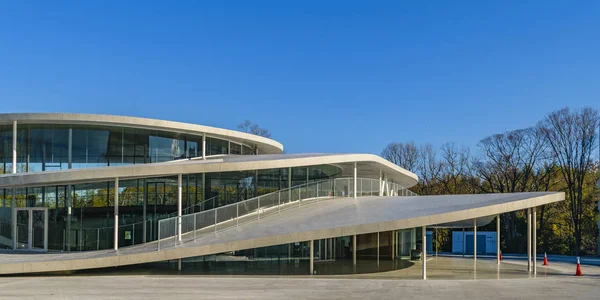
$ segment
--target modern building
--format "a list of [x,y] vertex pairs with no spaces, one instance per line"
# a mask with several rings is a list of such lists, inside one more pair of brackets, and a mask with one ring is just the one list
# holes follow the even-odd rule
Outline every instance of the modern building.
[[[499,227],[498,214],[526,209],[533,218],[529,230],[535,225],[535,207],[565,199],[563,193],[533,193],[437,196],[417,196],[408,189],[419,182],[416,175],[378,156],[369,154],[283,154],[283,145],[273,140],[241,132],[198,125],[133,117],[81,114],[0,114],[0,199],[0,268],[0,274],[80,270],[120,266],[160,266],[161,262],[175,261],[179,268],[193,268],[207,273],[322,274],[380,271],[401,268],[422,261],[425,278],[426,227],[455,227],[475,229],[496,220]],[[530,255],[535,254],[535,243],[530,243]],[[528,236],[535,242],[535,230]]]

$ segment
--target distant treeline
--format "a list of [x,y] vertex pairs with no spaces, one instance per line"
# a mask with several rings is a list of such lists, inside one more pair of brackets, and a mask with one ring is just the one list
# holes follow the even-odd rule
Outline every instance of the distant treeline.
[[[394,163],[419,175],[420,183],[410,190],[422,195],[530,192],[541,191],[564,191],[567,201],[543,206],[537,208],[537,220],[538,252],[578,255],[598,255],[598,196],[599,164],[597,155],[599,116],[597,110],[590,108],[575,110],[565,108],[551,113],[533,127],[496,134],[483,138],[475,151],[450,143],[436,149],[430,145],[416,145],[412,142],[392,142],[382,152],[382,156]],[[526,216],[524,210],[501,215],[501,240],[503,252],[526,252]],[[440,230],[436,241],[440,249],[449,251],[451,247],[450,230]],[[494,221],[487,229],[494,230]]]

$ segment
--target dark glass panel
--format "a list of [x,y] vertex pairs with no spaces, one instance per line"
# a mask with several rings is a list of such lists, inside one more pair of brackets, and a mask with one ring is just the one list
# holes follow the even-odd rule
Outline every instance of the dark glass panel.
[[28,138],[27,151],[29,157],[28,172],[35,172],[53,170],[68,169],[69,128],[61,126],[39,125],[30,125],[25,134]]
[[72,156],[73,168],[98,167],[109,165],[107,157],[108,152],[110,131],[99,127],[91,127],[87,128],[83,127],[74,127],[73,132],[73,142]]
[[228,154],[229,141],[213,138],[206,137],[207,151],[207,155],[211,155]]
[[230,143],[230,154],[242,155],[242,148],[240,144],[234,143],[232,143],[234,142]]
[[0,174],[11,173],[12,157],[12,126],[0,126]]
[[254,152],[251,147],[245,146],[247,145],[242,145],[242,155],[250,155],[254,154]]
[[164,162],[179,159],[185,158],[185,140],[182,138],[178,138],[175,134],[162,133],[158,136],[150,136],[149,141],[151,162]]
[[187,135],[186,139],[187,143],[186,148],[186,156],[189,158],[197,157],[201,157],[202,155],[202,136]]

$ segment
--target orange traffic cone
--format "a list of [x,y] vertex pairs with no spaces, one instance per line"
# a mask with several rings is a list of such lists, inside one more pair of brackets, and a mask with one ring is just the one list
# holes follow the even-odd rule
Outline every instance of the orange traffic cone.
[[580,262],[580,259],[581,258],[577,257],[577,263],[576,272],[575,276],[582,276],[582,274]]
[[544,254],[544,258],[543,265],[546,266],[548,265],[548,260],[545,252]]

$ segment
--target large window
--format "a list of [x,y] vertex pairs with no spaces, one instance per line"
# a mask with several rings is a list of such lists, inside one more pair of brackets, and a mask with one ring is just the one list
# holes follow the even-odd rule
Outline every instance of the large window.
[[228,141],[214,138],[207,137],[206,139],[207,155],[229,154],[228,147],[229,147],[229,143]]
[[[17,155],[17,172],[31,172],[50,171],[77,168],[99,167],[132,164],[163,162],[202,156],[202,135],[193,135],[152,130],[106,126],[63,125],[22,124],[18,126]],[[248,155],[254,153],[251,147],[238,143],[212,137],[206,137],[206,155],[234,154],[241,155]],[[0,129],[0,174],[12,172],[12,125],[2,125]]]

